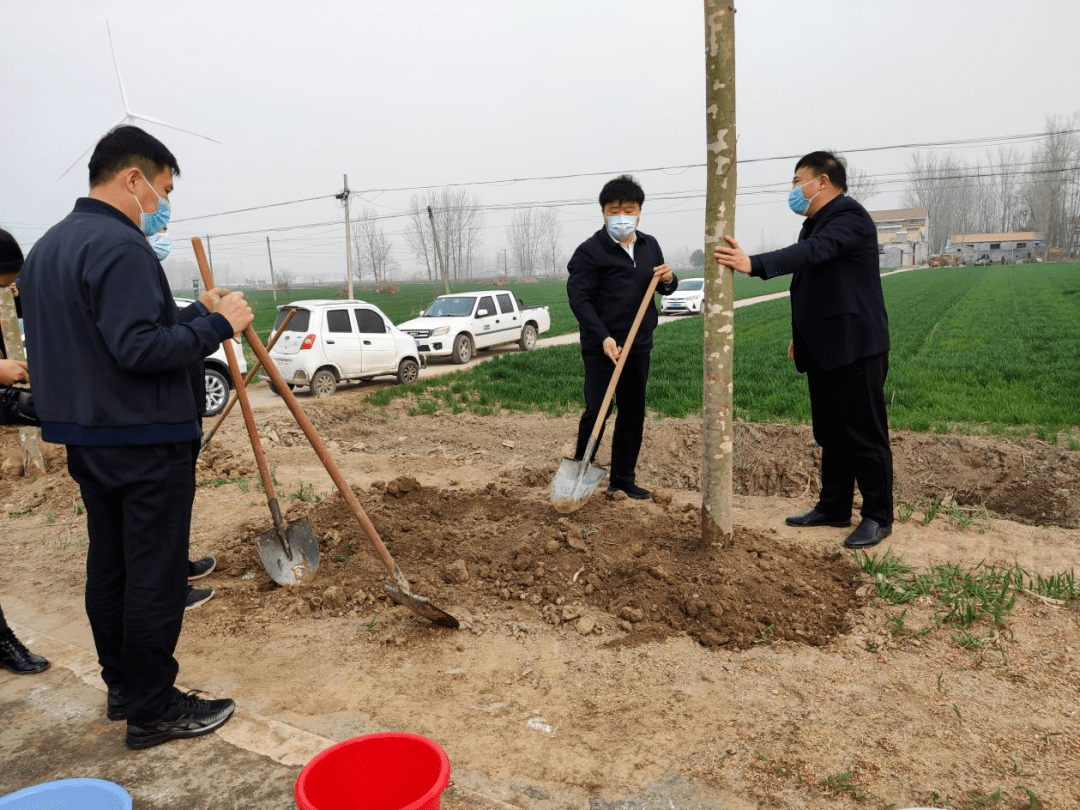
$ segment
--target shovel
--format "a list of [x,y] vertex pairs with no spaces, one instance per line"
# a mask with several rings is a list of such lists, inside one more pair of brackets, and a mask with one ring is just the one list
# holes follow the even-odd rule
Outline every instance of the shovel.
[[[307,415],[303,410],[253,329],[249,326],[244,331],[244,335],[264,370],[269,376],[343,497],[350,507],[373,547],[394,580],[394,585],[385,585],[385,591],[396,601],[437,625],[450,628],[459,628],[459,621],[450,614],[434,605],[426,598],[412,593],[407,580],[383,543],[377,532],[336,465]],[[206,261],[200,238],[194,237],[192,242],[201,263]]]
[[[252,445],[274,526],[258,535],[257,544],[259,556],[268,574],[278,585],[301,585],[317,571],[320,558],[317,538],[309,520],[304,518],[285,523],[273,487],[273,481],[260,440],[246,389],[241,376],[231,339],[222,342],[233,379],[242,381],[235,388]],[[213,277],[200,238],[194,237],[192,243],[206,289],[214,289]],[[250,333],[255,334],[249,326],[245,331],[245,338]]]
[[563,458],[551,488],[551,501],[556,511],[563,514],[574,512],[584,505],[605,477],[607,471],[590,463],[598,442],[598,438],[608,415],[608,410],[631,347],[647,308],[652,300],[659,278],[654,274],[634,319],[613,372],[585,451],[582,460]]

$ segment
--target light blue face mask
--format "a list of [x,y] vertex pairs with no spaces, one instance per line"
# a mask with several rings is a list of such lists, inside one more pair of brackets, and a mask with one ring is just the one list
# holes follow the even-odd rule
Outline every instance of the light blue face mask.
[[148,237],[148,242],[159,260],[164,260],[169,254],[171,250],[171,237],[166,233],[156,233]]
[[789,194],[788,201],[789,208],[796,214],[804,217],[817,193],[812,197],[808,199],[804,197],[802,190],[804,187],[818,178],[816,177],[799,186],[794,187]]
[[137,197],[133,194],[140,212],[140,224],[142,232],[148,237],[156,234],[166,226],[169,220],[171,212],[171,207],[168,201],[160,196],[146,178],[140,174],[142,178],[158,198],[158,205],[157,210],[149,214],[143,211]]
[[610,215],[606,217],[606,229],[610,236],[620,242],[635,233],[638,221],[638,217],[633,215]]

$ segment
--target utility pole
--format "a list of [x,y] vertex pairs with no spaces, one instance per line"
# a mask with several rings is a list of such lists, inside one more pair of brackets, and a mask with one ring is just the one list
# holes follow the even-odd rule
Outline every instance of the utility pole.
[[353,299],[353,269],[349,198],[350,192],[346,173],[344,176],[344,188],[342,192],[336,195],[336,199],[343,200],[345,209],[345,227],[346,243],[347,265],[347,299]]
[[503,269],[504,271],[503,275],[508,277],[507,249],[504,248],[503,253]]
[[427,206],[430,221],[433,235],[435,250],[437,259],[444,285],[445,294],[450,295],[450,287],[448,277],[443,263],[436,230],[435,222],[431,206]]
[[266,237],[270,270],[270,277],[273,296],[273,300],[277,302],[276,289],[276,282],[274,276],[269,236]]

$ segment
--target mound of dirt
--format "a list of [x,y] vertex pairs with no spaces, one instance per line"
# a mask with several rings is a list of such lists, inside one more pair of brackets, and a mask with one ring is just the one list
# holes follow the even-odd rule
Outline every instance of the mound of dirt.
[[[621,496],[598,495],[578,514],[562,518],[540,500],[525,498],[508,486],[492,484],[482,490],[452,492],[426,487],[408,476],[377,484],[361,496],[385,544],[411,582],[413,591],[462,619],[512,610],[520,620],[572,625],[579,633],[612,636],[610,643],[625,645],[685,633],[707,646],[742,648],[777,638],[823,646],[844,629],[844,618],[853,601],[856,573],[849,559],[834,550],[804,550],[751,531],[736,531],[733,546],[701,547],[698,509],[670,506],[648,521]],[[326,501],[295,510],[288,516],[307,515],[320,535],[322,560],[317,591],[274,588],[253,550],[258,526],[241,533],[219,561],[227,573],[248,578],[249,587],[229,593],[244,602],[243,614],[309,615],[316,610],[339,616],[382,596],[387,573],[372,554],[348,506],[337,493]]]

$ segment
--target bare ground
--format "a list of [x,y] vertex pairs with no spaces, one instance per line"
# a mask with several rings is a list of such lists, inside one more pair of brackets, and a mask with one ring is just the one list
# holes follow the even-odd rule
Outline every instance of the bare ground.
[[[182,684],[233,697],[256,712],[334,739],[393,728],[436,738],[451,755],[455,782],[525,808],[805,808],[966,806],[1001,789],[998,808],[1029,807],[1028,788],[1048,809],[1080,807],[1080,632],[1077,609],[1022,594],[1003,633],[977,626],[983,649],[965,650],[947,627],[920,637],[896,631],[900,609],[884,606],[841,546],[845,529],[796,530],[783,524],[784,516],[811,506],[817,489],[815,448],[808,427],[740,426],[736,446],[735,536],[731,547],[700,547],[700,423],[688,419],[649,422],[638,481],[656,491],[653,502],[637,502],[599,492],[575,515],[559,516],[547,495],[558,461],[569,450],[576,420],[541,416],[405,415],[402,405],[377,413],[365,407],[362,387],[305,406],[413,589],[462,620],[457,632],[434,627],[383,596],[387,575],[291,417],[278,407],[257,414],[287,518],[310,517],[321,542],[321,566],[309,586],[282,589],[271,582],[255,553],[254,536],[271,525],[241,420],[233,417],[200,460],[191,553],[218,556],[214,600],[187,615],[178,653]],[[1021,443],[976,437],[895,434],[896,492],[904,520],[884,545],[912,565],[1002,563],[1049,575],[1073,568],[1080,543],[1080,454],[1033,440]],[[6,571],[0,598],[9,616],[91,649],[81,603],[86,537],[76,489],[64,470],[62,449],[46,446],[50,473],[33,481],[13,475],[17,433],[4,429],[0,486]],[[912,630],[933,625],[934,605],[911,603],[901,621]],[[935,518],[923,525],[925,498],[945,498]]]

